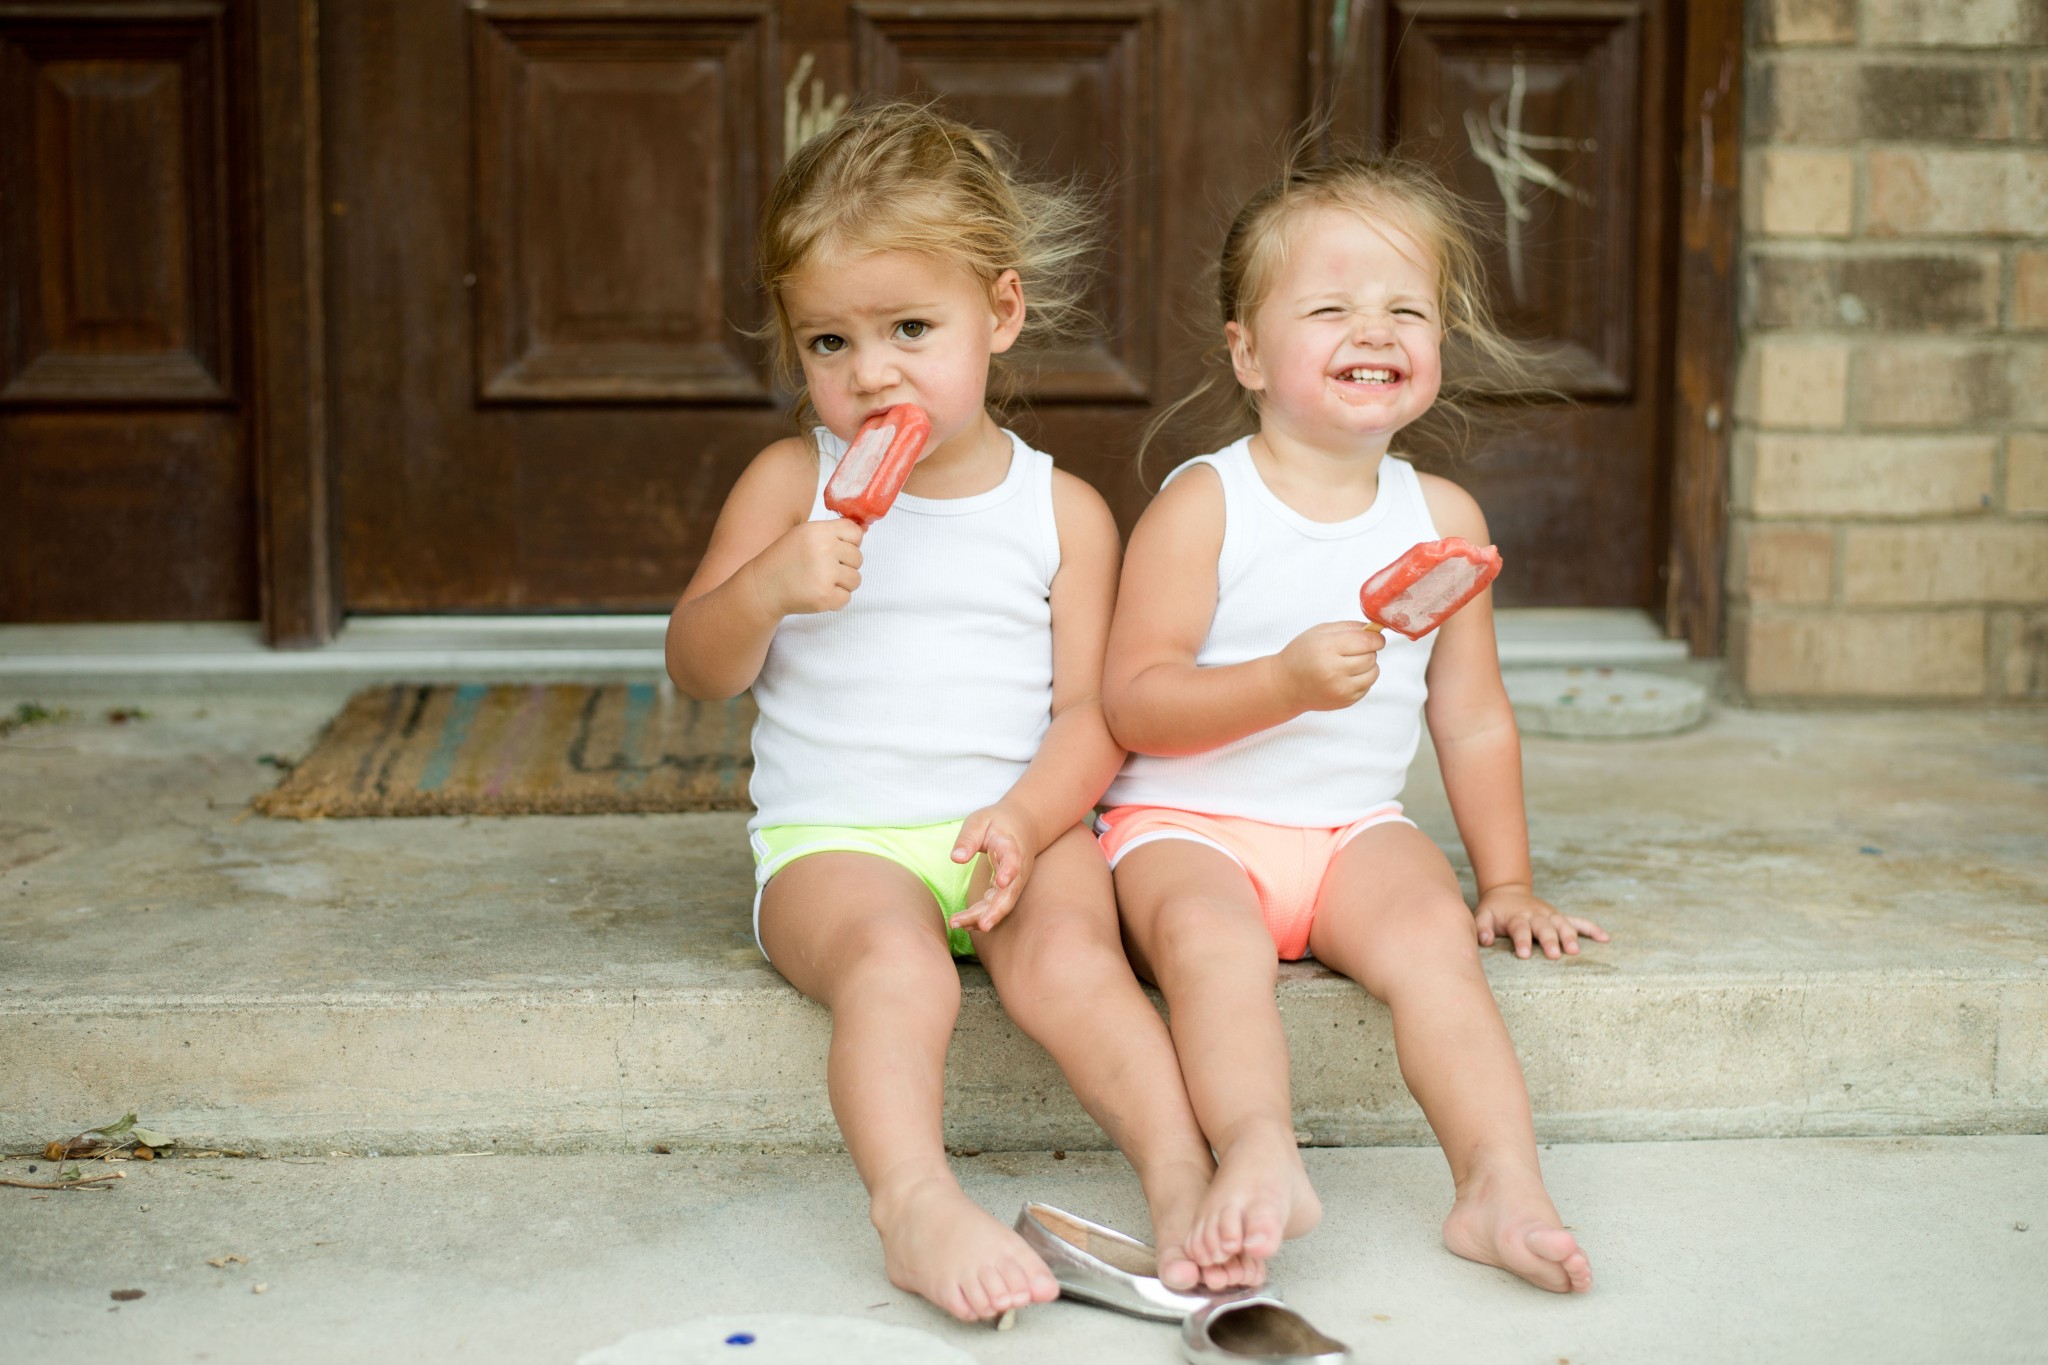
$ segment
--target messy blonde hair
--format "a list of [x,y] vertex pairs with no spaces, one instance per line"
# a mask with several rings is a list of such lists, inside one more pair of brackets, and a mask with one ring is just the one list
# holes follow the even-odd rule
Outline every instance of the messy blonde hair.
[[[1015,350],[1026,353],[1082,332],[1090,321],[1083,306],[1096,210],[1075,186],[1029,183],[1018,176],[1015,156],[999,137],[946,117],[930,103],[895,101],[854,107],[801,147],[778,175],[764,210],[758,245],[758,276],[773,305],[773,318],[761,335],[774,338],[778,375],[795,390],[800,421],[813,415],[783,294],[792,277],[822,253],[916,252],[968,269],[990,289],[1005,270],[1017,270],[1026,302],[1025,319]],[[1009,395],[1015,377],[999,355],[993,368],[998,403]]]
[[[1367,223],[1400,230],[1424,250],[1436,275],[1446,363],[1438,398],[1428,414],[1403,431],[1403,443],[1447,454],[1462,450],[1469,438],[1473,403],[1484,398],[1534,399],[1554,396],[1539,381],[1540,350],[1510,338],[1497,325],[1487,299],[1479,245],[1484,233],[1476,208],[1450,190],[1427,165],[1398,154],[1339,158],[1315,164],[1305,161],[1311,140],[1302,139],[1281,176],[1251,196],[1225,235],[1217,269],[1216,296],[1221,322],[1247,326],[1270,290],[1289,248],[1289,233],[1307,213],[1324,208],[1353,213]],[[1237,435],[1258,425],[1258,395],[1236,384],[1227,347],[1218,347],[1208,357],[1223,367],[1149,423],[1139,447],[1139,462],[1160,431],[1190,405],[1221,391],[1225,408],[1210,435]]]

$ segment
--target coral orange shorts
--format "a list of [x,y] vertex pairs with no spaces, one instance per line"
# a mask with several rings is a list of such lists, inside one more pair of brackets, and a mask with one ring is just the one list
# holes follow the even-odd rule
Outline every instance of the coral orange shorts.
[[1306,955],[1317,899],[1329,865],[1339,851],[1360,833],[1377,825],[1395,822],[1412,825],[1398,803],[1388,803],[1345,825],[1333,828],[1280,826],[1239,817],[1210,815],[1152,806],[1123,806],[1107,810],[1100,816],[1100,843],[1112,868],[1133,848],[1163,840],[1184,840],[1214,848],[1236,863],[1247,875],[1281,960],[1296,960]]

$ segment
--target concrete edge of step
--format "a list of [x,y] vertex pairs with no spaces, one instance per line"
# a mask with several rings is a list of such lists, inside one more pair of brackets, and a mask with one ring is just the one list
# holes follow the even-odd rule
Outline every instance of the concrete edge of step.
[[[0,998],[0,1019],[19,1015],[148,1014],[196,1009],[245,1011],[326,1009],[410,1011],[468,1006],[599,1007],[784,999],[814,1008],[774,973],[764,970],[733,983],[656,986],[559,985],[467,986],[411,990],[382,988],[312,991],[90,992],[41,994],[23,986]],[[1496,996],[1532,998],[1562,993],[1748,990],[1773,991],[1821,987],[1859,987],[1888,992],[1905,987],[1960,985],[2004,987],[2048,986],[2048,967],[2017,963],[2004,967],[1945,968],[1932,966],[1740,971],[1730,970],[1622,972],[1591,957],[1550,962],[1512,959],[1500,951],[1489,957]],[[1281,998],[1345,997],[1359,989],[1344,976],[1311,963],[1284,964],[1277,990]],[[963,999],[994,1005],[996,994],[985,972],[972,962],[962,964]]]

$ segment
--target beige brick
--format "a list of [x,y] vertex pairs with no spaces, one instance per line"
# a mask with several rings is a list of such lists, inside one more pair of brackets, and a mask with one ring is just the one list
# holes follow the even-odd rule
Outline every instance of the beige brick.
[[2007,351],[2002,347],[1969,346],[1943,342],[1889,341],[1859,346],[1855,357],[1854,408],[1861,425],[1882,428],[1946,428],[1976,426],[2003,418],[2009,405]]
[[1823,435],[1787,435],[1764,433],[1756,438],[1749,510],[1763,516],[1907,516],[1975,512],[1990,504],[1996,437],[1886,437]]
[[2048,11],[2039,0],[1863,0],[1864,41],[1874,46],[1893,45],[1987,47],[2048,42]]
[[2010,512],[2031,513],[2048,513],[2048,433],[2030,432],[2013,434],[2008,440],[2005,508]]
[[1902,141],[1962,140],[2001,141],[2012,136],[2013,73],[2001,67],[1921,60],[1908,63],[1864,62],[1857,70],[1857,126],[1863,135],[1872,139]]
[[1911,141],[1946,140],[2005,140],[2013,135],[2013,71],[1963,62],[1921,59],[1908,62],[1843,60],[1835,54],[1787,55],[1758,65],[1744,99],[1747,135],[1752,147],[1772,143],[1849,143],[1864,139]]
[[1849,348],[1841,343],[1798,342],[1768,337],[1752,344],[1750,351],[1753,401],[1742,415],[1774,428],[1841,428],[1845,423],[1847,411]]
[[1984,612],[1949,610],[1926,612],[1754,614],[1739,622],[1742,637],[1738,648],[1744,688],[1756,697],[1958,698],[1983,695],[1986,688]]
[[2002,264],[1996,251],[1940,251],[1882,252],[1830,249],[1822,253],[1780,246],[1753,252],[1747,264],[1751,319],[1758,328],[1866,328],[1879,331],[1941,331],[1988,330],[1997,327]]
[[1844,143],[1864,136],[1859,116],[1859,72],[1855,64],[1833,60],[1816,60],[1788,57],[1758,65],[1743,103],[1749,145],[1772,143]]
[[2024,604],[2048,601],[2048,522],[1977,522],[1963,524],[1853,527],[1845,532],[1843,552],[1843,602],[1854,605],[1920,605],[1954,603],[1997,603]]
[[2027,72],[2023,98],[2024,114],[2021,136],[2036,141],[2048,141],[2048,63],[2035,62]]
[[1871,236],[1927,234],[2034,234],[2048,223],[2048,153],[1954,150],[1880,149],[1869,154],[1865,230]]
[[1776,149],[1759,154],[1756,174],[1746,180],[1747,218],[1753,228],[1769,235],[1848,237],[1854,226],[1854,157],[1846,152]]
[[1834,533],[1826,528],[1789,526],[1766,523],[1740,525],[1738,539],[1740,549],[1734,561],[1739,580],[1730,586],[1753,602],[1780,604],[1821,604],[1833,599]]
[[2008,370],[2009,412],[2014,421],[2024,424],[2048,428],[2048,342],[2018,342],[2011,347]]
[[1837,45],[1854,43],[1856,35],[1856,0],[1765,0],[1761,13],[1760,42],[1769,45]]
[[2034,249],[2016,252],[2013,303],[2013,326],[2023,329],[2048,328],[2048,250]]

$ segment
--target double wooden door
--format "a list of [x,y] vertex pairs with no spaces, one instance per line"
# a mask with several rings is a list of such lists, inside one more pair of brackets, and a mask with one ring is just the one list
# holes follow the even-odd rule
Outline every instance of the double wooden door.
[[[1221,231],[1313,108],[1330,111],[1332,143],[1408,146],[1436,161],[1491,219],[1494,300],[1513,331],[1551,346],[1547,379],[1563,399],[1487,429],[1451,471],[1477,493],[1511,566],[1500,592],[1506,603],[1656,606],[1666,556],[1672,335],[1674,93],[1681,0],[1588,0],[1570,5],[1459,0],[329,0],[318,8],[317,235],[324,249],[316,366],[325,460],[315,474],[330,533],[314,537],[349,612],[660,610],[670,604],[700,554],[726,490],[755,451],[791,428],[763,347],[748,337],[766,311],[749,278],[761,196],[790,148],[860,94],[924,94],[1010,138],[1037,174],[1078,177],[1101,197],[1103,233],[1094,336],[1038,363],[1025,382],[1025,433],[1102,489],[1127,526],[1161,473],[1200,438],[1174,433],[1140,472],[1131,458],[1149,418],[1200,380],[1220,333],[1209,284]],[[238,95],[192,80],[155,98],[215,118],[213,140],[184,135],[185,181],[132,190],[197,203],[216,236],[183,242],[175,286],[206,303],[178,325],[203,379],[159,365],[150,383],[202,412],[154,449],[174,453],[211,441],[229,452],[201,498],[152,505],[234,569],[196,611],[102,585],[110,614],[250,614],[260,538],[282,533],[261,508],[260,441],[235,409],[238,346],[262,354],[236,293],[262,282],[231,253]],[[139,331],[97,330],[61,304],[85,273],[75,255],[7,254],[8,331],[0,361],[0,474],[14,481],[0,517],[15,534],[58,504],[27,475],[51,441],[114,444],[106,383]],[[46,206],[7,218],[12,241],[62,242],[95,208],[48,209],[84,167],[70,101],[80,65],[122,60],[111,9],[49,2],[33,25],[0,3],[8,139],[18,122],[38,150],[0,162]],[[221,16],[200,73],[214,80],[265,49],[233,40],[238,14],[277,0],[178,1],[163,10]],[[102,80],[98,105],[132,120],[105,136],[131,139],[152,107]],[[7,587],[0,618],[33,619],[56,598]],[[126,497],[77,482],[63,515]],[[126,247],[102,221],[87,248],[116,255]]]

